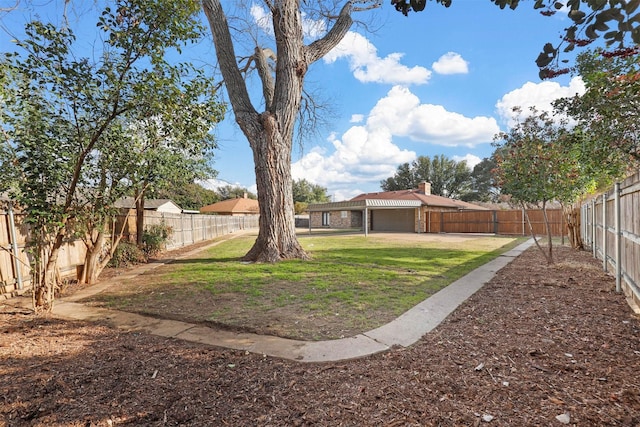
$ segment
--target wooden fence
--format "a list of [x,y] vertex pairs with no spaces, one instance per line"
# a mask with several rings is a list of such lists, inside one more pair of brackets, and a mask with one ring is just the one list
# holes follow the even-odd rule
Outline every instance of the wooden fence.
[[581,210],[582,223],[581,233],[584,244],[591,248],[594,256],[602,260],[604,270],[611,273],[616,279],[616,290],[623,293],[637,305],[640,305],[640,171],[615,186],[605,193],[582,205]]
[[[163,223],[170,227],[172,232],[165,248],[173,249],[212,239],[219,236],[235,232],[240,230],[258,228],[258,215],[236,216],[161,213],[153,211],[145,211],[145,226]],[[31,283],[30,273],[31,259],[28,253],[27,244],[29,229],[23,222],[24,215],[16,213],[10,209],[6,211],[0,211],[0,299],[19,293],[30,287]],[[61,250],[58,261],[58,268],[62,278],[76,278],[78,267],[83,265],[86,252],[85,245],[79,240],[65,242]],[[115,222],[121,224],[123,220],[133,227],[127,229],[135,230],[135,214],[121,215]],[[125,238],[132,237],[125,233]]]
[[[486,233],[504,235],[531,235],[524,210],[479,210],[475,211],[437,212],[439,211],[428,212],[426,220],[426,233]],[[563,236],[567,234],[563,213],[561,209],[548,209],[547,214],[553,236]],[[539,209],[532,209],[526,211],[535,235],[546,235],[543,211]]]

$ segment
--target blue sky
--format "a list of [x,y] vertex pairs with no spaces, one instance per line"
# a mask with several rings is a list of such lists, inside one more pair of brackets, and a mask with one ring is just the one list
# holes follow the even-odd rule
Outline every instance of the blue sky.
[[[498,131],[506,131],[513,122],[511,108],[516,106],[548,109],[554,99],[584,91],[580,77],[567,75],[548,81],[540,81],[535,60],[544,43],[558,41],[569,20],[563,12],[548,18],[532,8],[533,2],[523,2],[517,10],[501,10],[488,0],[455,0],[449,9],[429,1],[425,10],[406,17],[399,13],[385,0],[382,8],[361,17],[371,20],[374,31],[366,32],[362,26],[354,26],[339,46],[328,55],[311,66],[307,79],[310,89],[320,94],[333,113],[317,134],[304,140],[302,149],[296,145],[292,158],[293,179],[305,179],[326,188],[335,201],[345,200],[364,192],[380,191],[380,181],[393,175],[398,165],[423,155],[432,157],[441,154],[456,160],[466,159],[471,167],[492,153],[492,138]],[[256,191],[253,159],[247,140],[235,124],[232,113],[214,131],[219,143],[213,166],[219,171],[218,179]],[[2,17],[3,26],[16,28],[19,21],[34,14],[57,16],[61,13],[60,2],[52,1],[39,8],[28,7],[23,3],[18,11]],[[208,69],[215,68],[214,51],[210,42],[206,41],[185,50],[185,55]],[[258,36],[268,35],[270,24],[259,2],[247,3],[250,26]],[[81,14],[94,2],[86,0],[75,3],[77,22],[87,23],[83,31],[91,32],[96,22]],[[3,51],[9,48],[8,36],[3,33],[0,45]],[[232,2],[223,1],[224,8]]]
[[[470,167],[492,153],[493,136],[513,124],[512,106],[549,108],[552,100],[584,91],[580,77],[565,76],[549,81],[540,81],[535,60],[545,42],[556,42],[569,21],[562,12],[548,18],[533,10],[532,3],[526,2],[517,10],[501,10],[486,0],[455,0],[449,9],[430,2],[423,12],[406,17],[396,12],[385,2],[382,10],[376,11],[377,30],[368,34],[355,26],[340,45],[324,58],[313,65],[307,79],[314,89],[332,104],[335,115],[315,138],[305,140],[303,150],[294,148],[292,171],[294,179],[304,178],[326,188],[335,201],[345,200],[364,192],[380,191],[380,181],[394,174],[398,165],[421,156],[445,155],[456,160],[466,159]],[[229,116],[216,131],[221,145],[215,164],[220,179],[255,189],[252,157],[245,138],[233,123],[233,117]]]

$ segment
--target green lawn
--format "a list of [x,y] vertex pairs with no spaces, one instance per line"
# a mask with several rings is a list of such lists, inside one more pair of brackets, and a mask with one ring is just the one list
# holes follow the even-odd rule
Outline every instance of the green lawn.
[[313,339],[335,338],[360,332],[379,326],[395,317],[444,287],[524,240],[511,238],[478,236],[432,239],[425,235],[424,241],[414,236],[406,241],[381,235],[300,236],[300,242],[312,258],[308,261],[293,260],[270,264],[243,263],[239,259],[251,246],[256,236],[246,236],[227,241],[200,253],[194,258],[181,260],[143,275],[127,288],[93,298],[112,307],[160,316],[198,322],[209,322],[261,332],[298,338]]

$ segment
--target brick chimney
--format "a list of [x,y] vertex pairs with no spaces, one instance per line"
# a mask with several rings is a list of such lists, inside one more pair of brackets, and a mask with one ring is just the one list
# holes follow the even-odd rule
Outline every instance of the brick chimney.
[[425,182],[420,183],[418,187],[418,192],[426,195],[430,195],[431,193],[431,184],[425,181]]

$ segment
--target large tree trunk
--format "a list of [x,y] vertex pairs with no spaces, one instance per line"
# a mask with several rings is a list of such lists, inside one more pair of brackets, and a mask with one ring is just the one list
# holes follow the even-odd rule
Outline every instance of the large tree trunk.
[[[302,14],[299,0],[264,2],[271,12],[276,47],[275,52],[257,45],[252,57],[262,84],[262,92],[265,111],[260,114],[251,102],[244,78],[238,66],[236,55],[226,16],[219,0],[202,0],[203,8],[211,29],[218,62],[235,116],[236,121],[250,143],[253,152],[260,210],[259,235],[253,247],[245,256],[245,260],[268,262],[273,262],[283,259],[307,257],[296,238],[295,229],[291,171],[291,152],[294,128],[302,97],[303,82],[309,65],[322,57],[340,42],[352,24],[351,14],[352,4],[348,0],[337,17],[335,23],[325,36],[308,45],[304,46]],[[274,77],[268,59],[275,61],[276,68]]]
[[306,259],[307,255],[298,242],[295,231],[294,207],[292,194],[291,159],[291,147],[274,128],[275,121],[269,116],[263,113],[263,122],[266,128],[251,142],[254,158],[260,215],[259,222],[259,234],[253,246],[243,259],[248,261],[265,262],[274,262],[284,259],[290,259],[295,258]]

